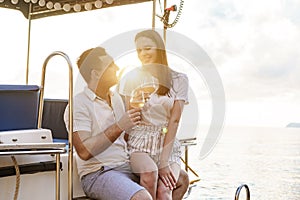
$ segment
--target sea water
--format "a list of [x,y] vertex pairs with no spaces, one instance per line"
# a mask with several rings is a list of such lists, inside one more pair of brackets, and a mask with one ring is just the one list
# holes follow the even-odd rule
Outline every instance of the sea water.
[[[197,200],[216,199],[225,200],[229,199],[234,200],[235,193],[238,186],[242,184],[247,184],[250,189],[251,200],[300,200],[300,128],[278,128],[256,127],[226,127],[225,125],[221,136],[214,149],[209,155],[202,159],[199,158],[201,147],[201,143],[204,137],[201,137],[201,132],[197,135],[198,141],[198,145],[189,147],[189,164],[198,174],[201,180],[196,184],[187,200]],[[247,199],[244,188],[240,195],[240,199]],[[190,179],[195,179],[194,175],[190,172]]]

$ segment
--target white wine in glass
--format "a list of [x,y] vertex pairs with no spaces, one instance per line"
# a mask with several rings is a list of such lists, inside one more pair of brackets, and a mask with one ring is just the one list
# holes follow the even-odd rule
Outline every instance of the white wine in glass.
[[131,95],[130,102],[130,106],[134,108],[141,108],[145,105],[145,101],[144,92],[140,89],[136,89],[138,90],[134,90]]
[[144,93],[148,93],[151,94],[155,92],[156,91],[156,87],[151,85],[143,85],[141,89],[142,89]]

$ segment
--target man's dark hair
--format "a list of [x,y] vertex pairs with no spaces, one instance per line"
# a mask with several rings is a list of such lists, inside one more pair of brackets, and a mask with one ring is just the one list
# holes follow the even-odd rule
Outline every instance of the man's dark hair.
[[81,54],[77,61],[77,64],[80,72],[85,81],[88,82],[90,79],[91,71],[94,69],[98,69],[102,70],[104,66],[102,64],[101,59],[99,59],[99,57],[107,55],[107,54],[104,48],[100,47],[95,47],[97,48],[92,48],[85,51]]

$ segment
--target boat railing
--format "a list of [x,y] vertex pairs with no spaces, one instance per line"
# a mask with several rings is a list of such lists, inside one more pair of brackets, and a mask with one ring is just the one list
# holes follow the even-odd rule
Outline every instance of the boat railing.
[[42,71],[40,94],[39,110],[38,117],[38,128],[41,128],[42,124],[43,108],[44,98],[45,76],[46,72],[46,68],[50,59],[55,56],[60,56],[64,58],[67,62],[69,69],[69,101],[68,99],[69,107],[69,117],[68,132],[69,130],[68,139],[68,200],[72,200],[73,196],[73,141],[72,135],[73,129],[73,69],[72,64],[67,54],[64,53],[60,51],[56,51],[52,53],[45,59],[43,66]]
[[239,196],[241,191],[242,191],[243,188],[245,188],[246,192],[246,200],[250,200],[250,190],[248,186],[249,185],[243,184],[239,186],[236,191],[235,196],[235,200],[239,200]]

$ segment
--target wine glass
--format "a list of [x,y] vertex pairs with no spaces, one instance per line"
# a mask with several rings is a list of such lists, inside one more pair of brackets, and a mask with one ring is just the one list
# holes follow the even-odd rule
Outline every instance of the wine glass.
[[155,93],[158,88],[157,80],[152,76],[146,76],[145,78],[144,76],[143,82],[141,86],[141,89],[144,93],[145,98],[146,102],[149,100],[151,94]]
[[130,106],[133,108],[142,108],[145,104],[145,98],[143,90],[140,88],[138,88],[132,91],[134,92],[131,93],[130,102]]
[[[142,88],[138,88],[132,91],[131,96],[129,102],[131,108],[141,108],[145,105],[145,101],[144,92],[140,89]],[[137,124],[134,129],[139,127]]]

